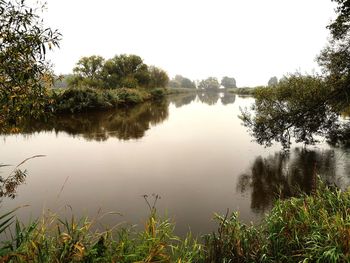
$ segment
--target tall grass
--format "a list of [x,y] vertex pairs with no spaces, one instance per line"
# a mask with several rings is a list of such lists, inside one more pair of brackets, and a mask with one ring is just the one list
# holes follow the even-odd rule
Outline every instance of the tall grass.
[[[155,208],[158,196],[152,202],[145,196],[150,213],[143,230],[138,230],[134,227],[118,227],[102,232],[93,231],[93,225],[97,222],[85,218],[78,220],[72,216],[70,220],[60,218],[56,215],[47,215],[25,226],[17,221],[11,235],[1,246],[0,262],[136,262],[206,262],[210,263],[221,262],[350,262],[350,193],[329,187],[318,181],[318,185],[311,195],[277,201],[274,207],[261,224],[257,226],[243,224],[238,219],[237,213],[228,214],[224,216],[216,215],[216,219],[219,225],[217,231],[204,236],[202,244],[190,234],[183,238],[177,237],[174,233],[175,224],[168,219],[163,219],[158,216]],[[12,221],[12,212],[0,218],[0,226],[4,222],[4,227]],[[11,219],[7,222],[3,221],[6,217]]]
[[[54,214],[48,214],[26,226],[17,221],[14,228],[11,232],[10,238],[3,242],[0,251],[0,262],[119,262],[123,263],[140,262],[194,262],[199,258],[202,251],[202,246],[190,235],[183,239],[178,237],[174,234],[174,229],[175,225],[168,219],[163,219],[158,216],[155,207],[156,200],[152,205],[146,200],[150,208],[150,214],[145,223],[144,229],[140,231],[133,226],[118,226],[109,230],[102,232],[92,230],[97,221],[84,218],[78,220],[73,216],[69,219],[62,219]],[[12,215],[9,219],[13,219]]]
[[220,223],[218,233],[206,236],[206,253],[205,257],[207,262],[350,262],[350,193],[327,187],[319,181],[319,185],[312,195],[284,200],[278,200],[272,210],[266,217],[263,223],[258,226],[248,226],[239,222],[235,213],[230,217],[216,217]]

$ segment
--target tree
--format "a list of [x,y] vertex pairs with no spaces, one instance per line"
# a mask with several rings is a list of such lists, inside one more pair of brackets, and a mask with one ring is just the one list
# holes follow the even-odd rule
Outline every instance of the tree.
[[163,70],[154,66],[150,66],[148,69],[149,73],[149,82],[148,86],[151,88],[165,88],[167,85],[169,81],[169,78],[166,72]]
[[102,78],[101,73],[103,68],[104,62],[104,57],[94,55],[89,57],[82,57],[77,63],[75,68],[73,69],[74,75],[69,78],[68,82],[70,86],[85,86],[97,88],[102,87],[103,83],[102,82]]
[[241,117],[244,123],[259,143],[269,145],[274,141],[280,142],[284,148],[289,148],[293,136],[296,141],[311,144],[317,142],[317,135],[325,136],[333,144],[350,144],[350,121],[340,121],[339,116],[349,108],[350,68],[350,0],[331,0],[339,5],[336,10],[337,18],[328,26],[332,37],[328,45],[318,57],[318,61],[323,70],[323,76],[309,76],[293,75],[280,81],[274,88],[258,89],[256,93],[256,101],[252,108],[253,114],[243,110]]
[[187,78],[182,76],[183,75],[176,75],[174,79],[173,79],[169,82],[169,86],[172,88],[181,88],[196,89],[196,84],[194,82]]
[[271,77],[268,82],[268,86],[273,86],[278,84],[278,80],[276,76],[272,77]]
[[298,142],[302,142],[306,144],[314,144],[317,140],[317,136],[326,136],[332,131],[339,128],[338,115],[330,105],[326,102],[331,92],[329,88],[321,77],[297,75],[290,76],[273,87],[257,88],[255,92],[255,102],[251,109],[253,114],[247,110],[243,111],[241,117],[245,126],[249,128],[251,134],[255,137],[257,142],[264,145],[269,146],[275,141],[280,143],[286,149],[290,147],[293,138]]
[[206,79],[201,81],[200,82],[198,86],[199,89],[209,90],[214,91],[218,90],[220,88],[220,84],[217,79],[218,78],[212,77],[210,77]]
[[47,94],[47,87],[53,83],[53,76],[49,64],[45,59],[46,51],[56,46],[59,46],[60,34],[57,30],[53,30],[44,26],[41,19],[37,13],[36,9],[32,8],[27,5],[25,0],[17,1],[10,1],[0,0],[0,109],[0,122],[9,121],[14,124],[20,120],[23,116],[29,116],[33,118],[40,118],[44,113],[48,103]]
[[102,77],[107,88],[121,88],[119,87],[135,88],[138,86],[147,87],[149,83],[149,76],[148,67],[139,56],[135,55],[130,55],[122,54],[111,59],[107,60],[103,67],[102,72]]
[[237,88],[236,84],[236,80],[233,78],[231,78],[226,76],[224,77],[223,77],[221,81],[221,85],[225,87],[226,89],[231,88]]

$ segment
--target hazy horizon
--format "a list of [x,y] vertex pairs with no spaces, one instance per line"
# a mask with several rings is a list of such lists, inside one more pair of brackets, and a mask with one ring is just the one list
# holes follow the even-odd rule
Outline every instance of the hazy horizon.
[[48,0],[48,9],[43,15],[45,24],[60,31],[63,36],[60,49],[56,49],[47,56],[54,65],[55,74],[70,74],[76,62],[83,56],[100,55],[107,59],[119,54],[135,54],[141,56],[147,64],[159,67],[167,71],[170,77],[180,74],[194,80],[198,80],[211,76],[219,78],[226,76],[235,77],[238,86],[248,86],[265,85],[272,76],[280,78],[286,74],[295,72],[310,73],[319,71],[315,58],[327,43],[328,31],[326,27],[334,16],[334,4],[329,0],[318,1],[314,0],[305,1],[299,0],[238,1],[221,0],[215,1],[166,1],[156,0],[144,1],[140,0],[122,1],[72,1],[64,0],[58,1]]

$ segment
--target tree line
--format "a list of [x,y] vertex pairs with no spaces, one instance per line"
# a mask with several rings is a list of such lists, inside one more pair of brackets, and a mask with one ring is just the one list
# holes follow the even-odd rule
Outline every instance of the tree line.
[[87,57],[82,57],[77,63],[73,70],[73,74],[67,78],[68,87],[87,87],[108,89],[123,88],[135,88],[139,87],[146,88],[163,88],[167,86],[169,78],[165,71],[157,67],[145,64],[140,56],[135,55],[120,54],[122,55],[117,55],[110,59],[106,60],[103,57],[95,55]]

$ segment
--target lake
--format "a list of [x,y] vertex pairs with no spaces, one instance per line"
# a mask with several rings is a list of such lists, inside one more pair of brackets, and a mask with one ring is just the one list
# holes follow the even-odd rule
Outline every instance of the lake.
[[[44,155],[46,157],[31,159],[23,165],[28,174],[25,184],[18,186],[16,199],[3,199],[2,212],[21,205],[30,205],[17,211],[17,215],[24,223],[49,211],[68,218],[72,213],[77,217],[86,215],[98,219],[100,227],[111,226],[125,222],[142,225],[149,212],[144,196],[148,195],[149,202],[153,202],[154,194],[162,197],[155,203],[159,215],[169,215],[176,223],[175,233],[182,235],[190,230],[197,235],[211,232],[217,227],[213,219],[214,212],[225,214],[227,210],[239,212],[239,218],[246,223],[258,223],[270,209],[277,196],[286,197],[293,196],[301,191],[309,193],[313,186],[313,174],[318,174],[331,184],[346,188],[350,181],[349,151],[339,148],[332,148],[324,142],[314,146],[294,145],[289,154],[282,153],[280,145],[266,148],[254,142],[239,118],[240,108],[249,107],[255,100],[250,97],[241,97],[227,93],[205,93],[172,95],[162,101],[145,103],[128,109],[62,116],[47,123],[29,123],[23,129],[23,133],[15,135],[2,134],[0,144],[0,163],[15,165],[34,155]],[[5,177],[14,167],[2,167],[0,175]]]

